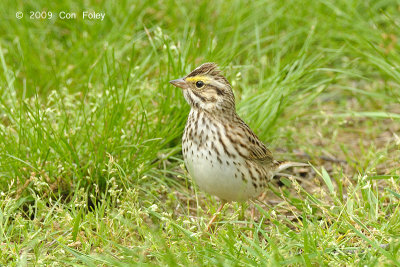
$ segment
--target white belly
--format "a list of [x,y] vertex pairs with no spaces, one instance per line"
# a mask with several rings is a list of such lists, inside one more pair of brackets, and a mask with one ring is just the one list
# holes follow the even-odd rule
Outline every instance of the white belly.
[[[201,190],[218,197],[223,200],[230,201],[244,201],[250,198],[258,196],[261,192],[261,188],[255,189],[250,182],[243,181],[241,174],[237,172],[236,168],[232,162],[228,166],[224,160],[222,165],[215,159],[211,161],[204,156],[209,152],[199,150],[202,152],[198,159],[196,155],[188,154],[185,158],[185,163],[189,173]],[[244,170],[243,174],[247,174]]]
[[[218,130],[210,126],[207,128],[208,134],[203,133],[206,129],[200,124],[197,129],[199,135],[202,140],[194,139],[183,143],[182,148],[186,167],[189,173],[201,190],[218,197],[223,200],[230,201],[244,201],[248,199],[257,197],[264,189],[259,186],[255,188],[250,178],[249,171],[246,167],[245,160],[231,150],[230,153],[237,155],[234,158],[224,153],[224,149],[218,141],[218,137],[214,138],[212,131],[216,132]],[[228,144],[228,139],[224,141]]]

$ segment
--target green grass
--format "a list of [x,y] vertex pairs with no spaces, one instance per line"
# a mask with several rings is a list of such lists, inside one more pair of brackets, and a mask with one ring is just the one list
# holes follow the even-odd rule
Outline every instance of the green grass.
[[[353,0],[325,1],[117,1],[21,1],[5,0],[0,5],[0,165],[0,264],[15,266],[20,265],[178,265],[246,266],[279,265],[400,266],[400,44],[400,6],[396,0],[360,1]],[[204,233],[206,223],[218,207],[218,201],[195,187],[183,166],[180,141],[189,108],[179,90],[167,82],[182,76],[201,63],[209,61],[217,62],[234,88],[239,113],[271,149],[277,158],[311,162],[313,166],[299,179],[281,177],[281,185],[272,184],[264,201],[231,204],[226,207],[213,233]],[[74,20],[49,19],[31,20],[28,13],[32,11],[77,12],[78,18]],[[104,21],[84,21],[80,14],[86,10],[107,13]],[[253,204],[257,208],[256,221],[250,221],[250,208]],[[18,20],[15,16],[16,11],[24,11],[24,19]]]

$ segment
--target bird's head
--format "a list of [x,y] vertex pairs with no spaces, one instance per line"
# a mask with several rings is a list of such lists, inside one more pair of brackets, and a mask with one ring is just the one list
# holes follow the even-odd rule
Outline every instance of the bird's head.
[[235,101],[231,86],[227,79],[223,76],[215,63],[205,63],[193,70],[193,71],[183,78],[170,81],[170,83],[183,89],[183,93],[186,100],[192,108],[202,109],[211,112],[221,110],[235,110]]

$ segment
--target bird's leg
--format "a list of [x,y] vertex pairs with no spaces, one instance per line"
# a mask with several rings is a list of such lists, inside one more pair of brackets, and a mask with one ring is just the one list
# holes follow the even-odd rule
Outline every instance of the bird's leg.
[[263,202],[266,196],[266,192],[264,191],[258,198],[259,201]]
[[250,238],[253,238],[254,225],[255,221],[254,222],[255,214],[255,206],[254,202],[252,203],[250,204],[252,204],[251,211],[251,218],[250,231],[251,229],[250,234]]
[[207,225],[207,232],[208,232],[212,224],[215,220],[218,215],[219,214],[226,203],[226,201],[222,201],[220,206],[218,207],[217,211],[216,211],[211,219]]
[[255,207],[253,202],[252,205],[253,203],[251,210],[251,219],[252,223],[254,223],[255,215]]

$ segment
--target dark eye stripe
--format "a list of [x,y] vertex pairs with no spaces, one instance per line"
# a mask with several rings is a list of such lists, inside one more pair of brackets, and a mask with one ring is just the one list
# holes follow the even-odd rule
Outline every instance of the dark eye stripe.
[[221,96],[224,95],[223,89],[222,91],[220,88],[219,88],[213,85],[207,85],[212,88],[216,91],[217,95]]

